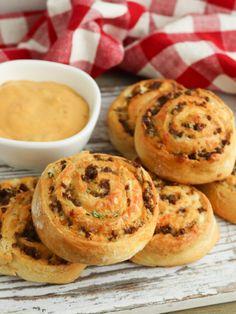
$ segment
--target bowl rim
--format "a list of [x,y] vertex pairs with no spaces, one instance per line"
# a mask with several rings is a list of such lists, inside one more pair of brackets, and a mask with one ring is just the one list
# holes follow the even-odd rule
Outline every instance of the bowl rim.
[[71,136],[64,139],[52,141],[31,141],[15,140],[13,139],[0,137],[0,144],[6,144],[9,146],[31,148],[40,148],[45,149],[50,148],[67,145],[73,143],[87,135],[88,132],[92,132],[94,128],[100,113],[101,105],[101,93],[97,83],[89,74],[82,70],[67,64],[63,64],[51,61],[43,60],[20,59],[16,60],[6,61],[0,64],[0,71],[2,66],[6,66],[9,64],[29,63],[28,64],[29,67],[31,63],[39,65],[43,63],[50,67],[51,66],[60,68],[66,71],[77,73],[82,77],[80,78],[86,78],[90,83],[94,91],[95,95],[95,102],[93,106],[93,111],[90,110],[90,115],[87,124],[77,133]]

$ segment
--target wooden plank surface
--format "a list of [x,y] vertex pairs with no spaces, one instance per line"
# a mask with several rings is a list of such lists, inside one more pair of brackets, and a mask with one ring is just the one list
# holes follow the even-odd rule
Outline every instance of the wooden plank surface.
[[[102,267],[88,267],[76,282],[66,285],[53,285],[30,283],[14,277],[0,276],[0,313],[102,313],[162,313],[211,304],[236,300],[236,226],[230,224],[218,219],[221,232],[221,239],[214,249],[203,259],[193,264],[169,268],[155,268],[143,267],[127,262],[115,265]],[[105,118],[108,106],[112,100],[120,92],[120,87],[103,89],[103,102],[102,111],[98,123],[91,139],[86,148],[93,151],[115,153],[107,136]],[[19,170],[15,170],[0,164],[0,179],[36,173]],[[226,102],[233,104],[234,98],[227,95]]]

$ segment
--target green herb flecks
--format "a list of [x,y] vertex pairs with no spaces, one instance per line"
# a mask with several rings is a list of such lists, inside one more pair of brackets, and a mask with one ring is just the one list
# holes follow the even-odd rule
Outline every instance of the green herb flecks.
[[103,219],[104,217],[104,215],[100,213],[95,210],[92,211],[92,216],[99,219]]

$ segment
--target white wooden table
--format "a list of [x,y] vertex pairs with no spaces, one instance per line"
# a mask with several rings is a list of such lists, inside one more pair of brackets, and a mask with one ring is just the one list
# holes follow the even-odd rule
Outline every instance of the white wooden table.
[[[143,267],[127,262],[115,265],[102,267],[88,267],[76,282],[66,285],[52,285],[27,282],[15,277],[0,276],[0,313],[71,313],[87,313],[163,313],[206,305],[232,301],[236,300],[236,226],[230,224],[218,219],[221,233],[221,239],[214,249],[205,257],[194,264],[170,268],[155,268]],[[93,151],[115,153],[107,136],[105,118],[108,105],[120,90],[120,87],[103,89],[103,103],[101,115],[92,137],[86,148]],[[12,169],[0,164],[0,179],[33,174],[33,172]],[[226,101],[231,103],[235,99],[229,96]]]

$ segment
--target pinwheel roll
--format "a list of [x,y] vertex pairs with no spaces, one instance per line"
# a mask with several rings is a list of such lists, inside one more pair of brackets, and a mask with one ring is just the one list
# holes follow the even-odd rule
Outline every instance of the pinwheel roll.
[[221,217],[226,220],[232,223],[236,224],[236,163],[230,176],[223,180],[214,182],[200,186],[200,188],[209,199],[212,205],[214,212]]
[[34,223],[41,240],[53,251],[66,260],[91,265],[104,265],[121,262],[130,258],[144,247],[151,238],[155,229],[158,211],[155,189],[148,173],[139,165],[120,157],[103,154],[95,154],[85,152],[60,160],[49,165],[42,174],[36,189],[33,200],[32,211]]
[[219,237],[218,227],[214,217],[210,203],[203,193],[192,187],[169,182],[159,179],[154,176],[153,178],[157,191],[160,196],[160,200],[159,207],[160,211],[154,235],[152,239],[142,251],[135,255],[132,259],[133,262],[148,266],[174,266],[193,262],[207,254],[215,244]]
[[116,149],[120,152],[126,157],[132,159],[136,156],[134,145],[134,132],[137,116],[141,108],[146,104],[154,97],[160,97],[171,92],[177,92],[180,90],[184,90],[183,86],[172,80],[149,79],[151,80],[144,80],[133,85],[127,87],[115,100],[112,104],[109,110],[108,115],[108,126],[110,138],[112,143]]
[[137,152],[144,165],[153,172],[166,179],[186,184],[200,184],[207,183],[227,177],[232,171],[236,155],[236,135],[234,127],[234,116],[232,111],[215,95],[209,91],[198,89],[193,91],[189,90],[176,94],[171,94],[166,96],[165,100],[156,98],[146,106],[140,114],[136,124],[135,135],[135,144]]
[[[25,178],[9,181],[3,185],[9,184],[8,193],[14,193],[14,197],[12,197],[8,205],[2,225],[1,232],[2,237],[1,239],[3,251],[9,258],[8,262],[0,268],[0,273],[12,275],[17,275],[26,280],[38,282],[59,283],[65,283],[70,282],[78,278],[85,266],[80,264],[73,264],[66,261],[52,253],[40,240],[36,232],[32,221],[31,210],[31,204],[33,191],[33,187],[36,182],[36,178]],[[17,181],[18,183],[19,189],[13,187]],[[4,271],[3,269],[11,271]]]
[[0,274],[11,275],[15,275],[15,271],[10,264],[12,260],[11,247],[3,240],[2,231],[3,226],[6,214],[10,211],[9,210],[15,203],[16,196],[27,191],[33,191],[37,181],[37,179],[32,177],[24,177],[26,178],[14,179],[8,180],[0,182]]

